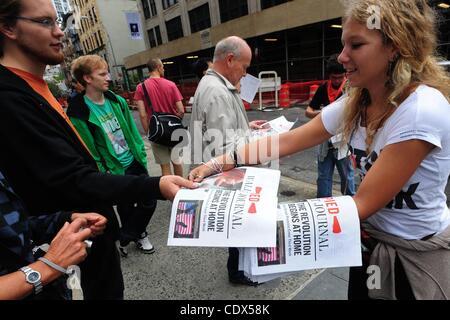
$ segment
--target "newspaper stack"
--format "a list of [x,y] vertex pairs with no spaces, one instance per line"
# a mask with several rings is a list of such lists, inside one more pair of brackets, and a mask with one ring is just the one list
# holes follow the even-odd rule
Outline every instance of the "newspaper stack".
[[351,197],[343,197],[308,200],[298,203],[282,204],[278,206],[276,237],[276,246],[270,247],[246,248],[240,248],[239,269],[244,271],[245,275],[255,282],[261,283],[303,270],[312,269],[357,266],[362,265],[359,220],[355,203]]
[[247,167],[239,167],[204,180],[199,189],[193,190],[179,190],[173,204],[169,229],[168,246],[176,246],[223,247],[276,247],[277,207],[278,199],[277,197],[281,171],[261,168]]

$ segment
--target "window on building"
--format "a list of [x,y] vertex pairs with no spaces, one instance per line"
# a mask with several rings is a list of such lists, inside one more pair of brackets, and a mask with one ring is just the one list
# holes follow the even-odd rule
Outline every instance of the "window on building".
[[181,18],[180,16],[177,17],[172,19],[168,21],[166,21],[166,27],[168,36],[168,40],[171,41],[180,38],[184,36],[183,31],[182,25]]
[[150,4],[151,14],[152,17],[157,15],[157,11],[156,7],[155,0],[149,0]]
[[96,32],[98,33],[98,37],[99,39],[100,45],[103,45],[104,44],[102,36],[100,31]]
[[151,17],[150,12],[150,8],[148,0],[141,0],[143,8],[144,15],[145,19],[149,19]]
[[162,44],[161,35],[159,26],[155,26],[157,27],[150,29],[147,31],[149,40],[150,47],[152,48]]
[[91,28],[94,24],[94,22],[92,14],[90,9],[88,12],[89,17],[89,21]]
[[98,21],[98,20],[95,7],[93,7],[92,10],[93,16],[96,24]]
[[244,16],[248,14],[248,5],[247,0],[219,0],[220,14],[222,23]]
[[162,43],[162,39],[160,29],[160,27],[158,26],[155,27],[155,31],[157,43],[159,45],[163,44]]
[[290,0],[261,0],[261,9],[263,10],[271,7],[276,6],[289,1]]
[[153,48],[157,46],[156,43],[156,39],[154,33],[154,29],[150,29],[149,31],[148,29],[148,33],[149,43],[150,47]]
[[99,38],[98,40],[98,35],[96,32],[95,35],[96,48],[99,48],[100,47]]
[[166,9],[178,3],[178,0],[162,0],[163,9],[165,10]]
[[194,33],[208,28],[211,27],[211,23],[209,5],[210,4],[206,3],[194,9],[189,11],[189,17],[191,29],[191,32]]

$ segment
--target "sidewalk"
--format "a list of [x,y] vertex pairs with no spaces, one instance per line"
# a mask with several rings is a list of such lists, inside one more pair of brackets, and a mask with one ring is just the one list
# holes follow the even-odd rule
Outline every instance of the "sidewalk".
[[[171,203],[166,201],[159,201],[158,206],[148,228],[150,238],[156,250],[155,254],[147,255],[140,253],[131,243],[128,256],[122,259],[122,265],[125,282],[125,299],[130,300],[253,300],[343,299],[346,295],[345,275],[336,271],[310,270],[298,273],[292,276],[279,279],[254,287],[233,285],[228,282],[226,266],[227,256],[227,248],[198,248],[168,247],[167,242]],[[288,178],[281,177],[279,202],[291,202],[314,197],[316,190],[315,186]],[[148,167],[152,176],[157,176],[161,174],[159,166],[155,164],[149,144],[146,140],[147,153],[149,157]],[[186,165],[185,174],[189,171]]]

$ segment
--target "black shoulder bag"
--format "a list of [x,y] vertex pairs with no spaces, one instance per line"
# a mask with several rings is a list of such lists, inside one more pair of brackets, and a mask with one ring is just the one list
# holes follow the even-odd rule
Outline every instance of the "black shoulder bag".
[[146,101],[152,113],[149,123],[149,128],[148,139],[152,142],[169,147],[173,147],[182,141],[181,137],[177,140],[172,140],[172,135],[175,130],[180,129],[185,129],[182,123],[182,119],[175,115],[167,113],[156,112],[153,107],[150,97],[146,89],[144,80],[141,85],[143,89]]

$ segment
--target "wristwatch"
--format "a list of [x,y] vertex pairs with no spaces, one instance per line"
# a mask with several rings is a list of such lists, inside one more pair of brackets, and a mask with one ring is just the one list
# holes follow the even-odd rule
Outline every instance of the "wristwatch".
[[41,281],[41,275],[38,271],[34,270],[27,266],[25,266],[19,269],[25,274],[25,276],[26,282],[33,285],[34,287],[34,294],[39,294],[43,289],[43,287]]

